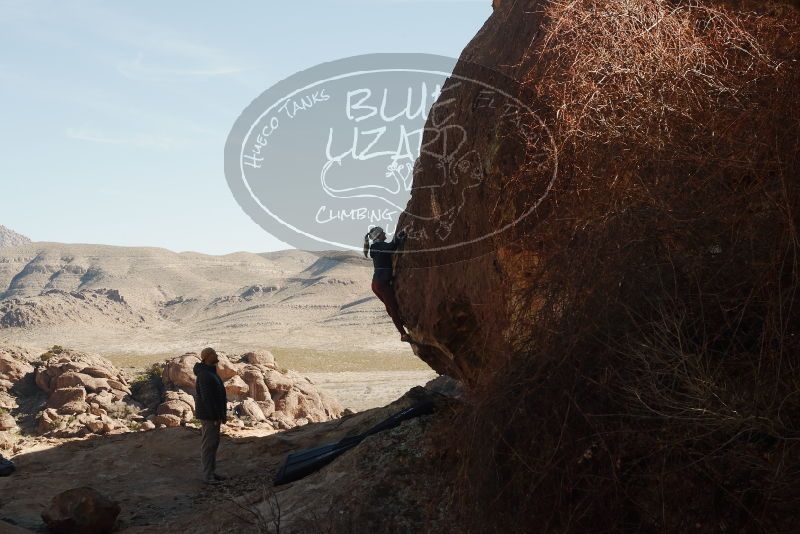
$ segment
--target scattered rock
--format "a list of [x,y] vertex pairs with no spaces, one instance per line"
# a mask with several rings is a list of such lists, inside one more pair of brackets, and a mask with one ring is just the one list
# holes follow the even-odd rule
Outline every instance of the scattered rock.
[[252,421],[257,422],[261,422],[267,419],[261,409],[258,403],[251,398],[246,398],[240,406],[240,413],[242,416],[249,417]]
[[9,413],[4,411],[0,411],[0,431],[4,431],[13,430],[17,428],[16,422],[13,416]]
[[157,415],[153,418],[152,423],[157,426],[162,425],[166,427],[176,427],[180,426],[181,422],[181,418],[175,415],[171,414],[160,414],[162,415]]
[[89,487],[80,487],[63,492],[55,496],[50,504],[41,514],[42,518],[49,530],[57,534],[64,533],[99,534],[112,532],[117,518],[121,510],[118,504],[105,497],[97,491]]
[[58,414],[55,409],[48,408],[39,413],[36,423],[36,429],[39,434],[44,434],[57,428],[59,420]]
[[157,414],[158,416],[165,415],[172,415],[176,417],[181,421],[187,422],[193,420],[193,411],[191,407],[181,400],[167,400],[158,407]]
[[271,399],[267,399],[264,401],[256,401],[262,412],[264,416],[269,417],[275,410],[275,403]]

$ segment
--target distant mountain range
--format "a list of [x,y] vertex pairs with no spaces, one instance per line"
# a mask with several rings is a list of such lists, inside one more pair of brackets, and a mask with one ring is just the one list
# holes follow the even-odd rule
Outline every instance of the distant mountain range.
[[[261,254],[237,253],[221,256],[172,252],[165,249],[27,242],[0,248],[0,340],[39,347],[57,343],[102,354],[157,354],[197,348],[210,343],[231,351],[265,347],[298,347],[325,350],[408,350],[399,342],[380,302],[370,292],[371,262],[356,253],[288,251]],[[5,235],[19,235],[2,228]]]
[[16,246],[31,243],[31,240],[27,237],[20,234],[0,224],[0,248]]

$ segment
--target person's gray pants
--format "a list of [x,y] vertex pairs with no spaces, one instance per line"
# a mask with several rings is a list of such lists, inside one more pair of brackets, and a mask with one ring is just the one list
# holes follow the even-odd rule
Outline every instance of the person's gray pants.
[[216,463],[216,454],[220,440],[220,422],[217,421],[203,420],[202,425],[201,452],[201,461],[203,478],[208,481],[214,479]]

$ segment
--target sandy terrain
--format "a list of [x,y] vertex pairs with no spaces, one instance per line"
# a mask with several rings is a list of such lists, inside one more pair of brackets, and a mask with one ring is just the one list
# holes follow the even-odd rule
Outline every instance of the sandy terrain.
[[[272,491],[272,480],[289,452],[340,440],[343,436],[359,433],[408,405],[406,402],[323,423],[317,423],[265,436],[249,436],[240,433],[224,435],[218,454],[218,470],[229,478],[222,486],[207,487],[200,482],[198,457],[201,431],[187,427],[124,434],[63,442],[58,446],[27,451],[14,457],[18,470],[12,477],[0,478],[0,519],[37,532],[44,532],[40,514],[53,496],[66,489],[89,485],[120,504],[122,510],[116,531],[127,533],[200,532],[257,532],[247,511],[247,503],[262,500],[264,490]],[[293,507],[305,505],[319,496],[319,492],[303,492],[303,487],[296,483],[273,489],[287,516]],[[0,533],[14,528],[0,521]]]
[[357,411],[383,406],[395,400],[414,386],[423,385],[437,376],[436,372],[428,371],[405,371],[381,372],[377,371],[355,372],[351,371],[320,373],[305,373],[318,387],[333,394],[341,403],[345,407]]

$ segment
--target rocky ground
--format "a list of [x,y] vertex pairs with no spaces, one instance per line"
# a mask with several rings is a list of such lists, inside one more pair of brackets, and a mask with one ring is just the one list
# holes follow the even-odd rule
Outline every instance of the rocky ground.
[[[289,452],[335,441],[360,432],[421,399],[434,399],[441,409],[451,401],[422,388],[415,388],[396,403],[322,423],[314,423],[266,436],[251,436],[226,429],[218,454],[219,471],[229,477],[221,486],[202,486],[198,471],[199,430],[188,426],[106,436],[66,442],[57,447],[35,449],[14,457],[18,470],[13,476],[0,479],[0,528],[43,531],[42,513],[54,496],[70,488],[90,486],[121,506],[117,531],[131,533],[182,532],[277,532],[276,523],[282,532],[312,532],[345,531],[354,524],[366,529],[385,524],[385,514],[413,509],[417,515],[428,513],[425,504],[430,492],[437,489],[431,484],[436,457],[426,445],[423,430],[436,418],[436,414],[402,423],[398,428],[375,435],[317,473],[286,486],[272,487],[273,477]],[[409,531],[400,519],[397,532]]]
[[[211,487],[201,484],[198,457],[200,433],[194,414],[194,366],[199,360],[194,352],[171,357],[137,373],[121,370],[103,357],[56,346],[41,354],[13,346],[0,347],[0,453],[13,458],[17,470],[12,476],[0,478],[0,532],[43,532],[60,520],[70,526],[73,503],[91,499],[93,510],[111,520],[119,513],[115,532],[273,532],[310,532],[309,528],[346,532],[354,525],[380,525],[386,510],[423,510],[426,492],[435,490],[428,480],[434,453],[426,447],[424,429],[433,416],[408,421],[397,428],[371,437],[319,472],[297,482],[274,489],[271,482],[288,453],[361,433],[385,418],[424,399],[445,407],[450,400],[433,391],[444,391],[435,383],[428,389],[413,386],[421,379],[418,372],[407,373],[386,387],[387,378],[370,378],[370,373],[320,373],[312,378],[280,367],[270,352],[249,352],[235,357],[221,353],[218,368],[230,403],[218,459],[219,471],[229,478],[220,486]],[[383,407],[356,412],[343,408],[334,394],[364,401],[380,386],[382,395],[401,399]],[[383,502],[398,482],[405,489],[389,503]],[[82,530],[73,524],[66,531]]]

